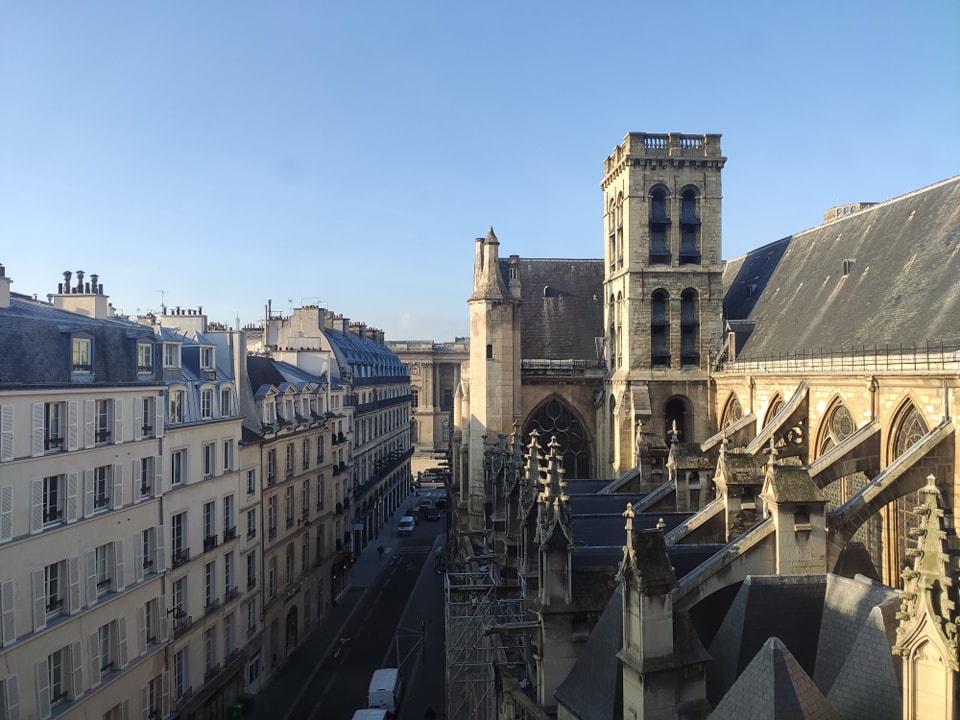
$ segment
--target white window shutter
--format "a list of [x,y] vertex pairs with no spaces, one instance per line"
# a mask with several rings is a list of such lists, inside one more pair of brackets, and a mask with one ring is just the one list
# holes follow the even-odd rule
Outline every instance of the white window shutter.
[[154,482],[153,491],[154,497],[161,497],[163,494],[162,455],[158,455],[154,457]]
[[96,404],[94,400],[84,400],[84,447],[88,448],[93,447],[96,443]]
[[121,720],[130,720],[129,709],[130,705],[130,701],[128,699],[124,699],[120,705],[121,709]]
[[72,666],[72,679],[70,695],[70,699],[76,699],[83,691],[81,666],[82,664],[81,643],[79,640],[72,643],[70,647],[70,659]]
[[13,510],[13,486],[7,485],[5,486],[0,486],[0,543],[11,540],[13,535],[13,522],[12,518]]
[[44,455],[44,403],[32,403],[32,424],[31,447],[31,453],[33,457],[39,457]]
[[139,496],[139,489],[142,485],[143,481],[142,470],[142,463],[140,459],[133,459],[133,482],[135,495]]
[[43,480],[38,478],[31,481],[31,514],[30,533],[34,534],[42,531],[43,525]]
[[79,485],[79,478],[77,472],[70,472],[67,475],[66,485],[65,512],[66,523],[70,523],[74,522],[78,519]]
[[19,720],[19,698],[18,675],[14,673],[2,681],[4,686],[4,692],[6,717],[12,720]]
[[156,573],[162,573],[166,571],[165,562],[165,547],[164,526],[157,526],[155,534],[156,555],[154,568]]
[[115,398],[113,404],[115,413],[113,443],[118,444],[123,443],[122,411],[122,402],[121,398]]
[[161,687],[162,687],[161,704],[161,713],[163,718],[166,718],[170,713],[170,707],[169,696],[170,684],[169,671],[164,671],[163,673]]
[[122,592],[125,588],[125,581],[123,555],[123,547],[122,540],[115,540],[113,544],[114,566],[114,587],[116,592]]
[[46,606],[44,569],[40,569],[31,571],[31,581],[33,596],[33,628],[34,632],[38,632],[46,627]]
[[149,705],[149,686],[142,686],[140,691],[141,703],[141,720],[151,720],[150,715],[151,708]]
[[67,403],[68,418],[67,450],[74,451],[79,448],[79,401],[73,400]]
[[143,545],[142,536],[138,534],[134,536],[135,562],[134,568],[135,570],[135,580],[137,583],[142,582],[144,575],[143,560],[144,562]]
[[5,647],[13,643],[16,638],[15,613],[15,588],[13,579],[8,579],[0,583],[0,611],[2,611],[2,621],[0,621],[0,639],[2,639],[2,646]]
[[51,714],[51,702],[48,671],[48,660],[44,658],[35,663],[35,674],[37,697],[37,711],[40,719],[49,718]]
[[93,470],[83,470],[84,501],[84,517],[89,518],[94,514],[94,505],[95,497],[93,475]]
[[122,465],[119,463],[113,465],[113,487],[112,506],[114,510],[120,509],[123,505]]
[[141,656],[146,653],[147,647],[147,637],[146,614],[145,607],[142,605],[136,608],[136,612],[138,628],[138,652]]
[[134,433],[134,440],[138,441],[142,439],[142,428],[144,424],[143,398],[138,397],[134,399],[135,416]]
[[155,404],[155,432],[154,434],[156,438],[164,438],[165,404],[165,397],[162,395],[157,397]]
[[86,597],[87,605],[91,606],[95,604],[97,600],[97,580],[96,553],[93,549],[85,552],[85,560],[87,576],[86,577]]
[[2,405],[0,408],[0,462],[9,461],[13,460],[14,456],[14,449],[13,445],[14,435],[14,405]]
[[159,618],[158,629],[158,642],[162,644],[166,643],[168,635],[168,621],[166,611],[165,597],[161,596],[158,599],[158,614]]
[[99,686],[101,682],[101,666],[99,636],[99,632],[96,631],[88,635],[89,663],[89,672],[90,680],[89,687],[93,688]]
[[75,614],[81,609],[80,596],[80,556],[72,556],[67,561],[69,609],[69,614]]
[[127,644],[126,617],[122,616],[117,619],[119,667],[121,669],[126,667],[128,661]]

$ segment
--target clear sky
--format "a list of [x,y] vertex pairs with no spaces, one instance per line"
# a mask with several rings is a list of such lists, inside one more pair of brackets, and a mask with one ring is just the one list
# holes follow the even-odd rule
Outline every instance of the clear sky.
[[475,238],[494,226],[504,255],[564,258],[602,257],[602,161],[628,132],[720,133],[727,162],[723,175],[723,254],[726,259],[820,223],[823,211],[838,203],[885,200],[960,173],[960,3],[955,1],[643,2],[504,0],[450,0],[121,2],[0,0],[0,260],[18,293],[52,294],[64,270],[98,273],[117,310],[131,314],[168,307],[203,308],[212,321],[258,323],[269,299],[277,311],[314,302],[385,331],[388,340],[449,340],[466,334]]

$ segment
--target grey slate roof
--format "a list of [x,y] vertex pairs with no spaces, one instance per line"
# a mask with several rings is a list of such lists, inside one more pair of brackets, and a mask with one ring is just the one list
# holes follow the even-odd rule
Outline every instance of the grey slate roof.
[[[522,259],[518,260],[522,302],[520,309],[522,319],[521,358],[526,359],[585,360],[593,366],[598,362],[595,338],[603,336],[603,261],[598,259]],[[500,259],[501,277],[509,277],[509,260]]]
[[775,636],[767,640],[731,689],[710,715],[711,720],[781,720],[789,718],[803,720],[833,720],[837,717],[827,700],[814,684],[784,644]]
[[155,342],[153,331],[147,326],[115,318],[94,318],[66,311],[16,293],[11,293],[9,307],[0,308],[0,388],[51,387],[65,387],[77,385],[72,373],[71,334],[77,332],[86,333],[92,340],[93,371],[89,378],[84,378],[84,385],[156,385],[159,381],[160,365],[159,356],[155,350],[153,372],[147,375],[137,373],[137,341]]
[[555,699],[581,720],[620,720],[622,716],[622,681],[620,665],[616,654],[622,643],[622,618],[623,606],[622,588],[619,584],[599,618],[571,671],[555,690]]
[[[757,325],[740,352],[740,359],[774,358],[783,355],[865,347],[936,344],[960,345],[960,233],[960,175],[835,221],[791,236],[727,263],[724,270],[725,312],[728,320],[753,320]],[[844,277],[844,261],[855,260]],[[749,284],[758,286],[752,297],[747,297]]]

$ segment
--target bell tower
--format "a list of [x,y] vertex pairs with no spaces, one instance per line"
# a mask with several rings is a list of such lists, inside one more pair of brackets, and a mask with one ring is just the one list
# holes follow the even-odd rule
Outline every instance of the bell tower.
[[705,135],[629,133],[604,163],[604,293],[605,349],[608,372],[605,382],[605,434],[609,437],[611,470],[618,474],[639,466],[641,484],[653,482],[656,468],[645,468],[637,459],[645,454],[647,444],[660,445],[668,442],[673,421],[677,423],[680,442],[699,440],[713,434],[714,421],[708,416],[707,388],[709,365],[722,343],[721,171],[727,159],[721,155],[720,135]]

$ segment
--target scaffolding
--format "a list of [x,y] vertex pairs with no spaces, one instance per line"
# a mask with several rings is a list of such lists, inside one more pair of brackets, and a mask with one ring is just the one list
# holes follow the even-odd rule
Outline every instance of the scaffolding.
[[506,588],[498,584],[490,571],[447,573],[445,579],[445,601],[447,712],[447,720],[497,720],[496,674],[498,665],[525,666],[526,635],[512,631],[526,622],[524,592],[518,587]]

